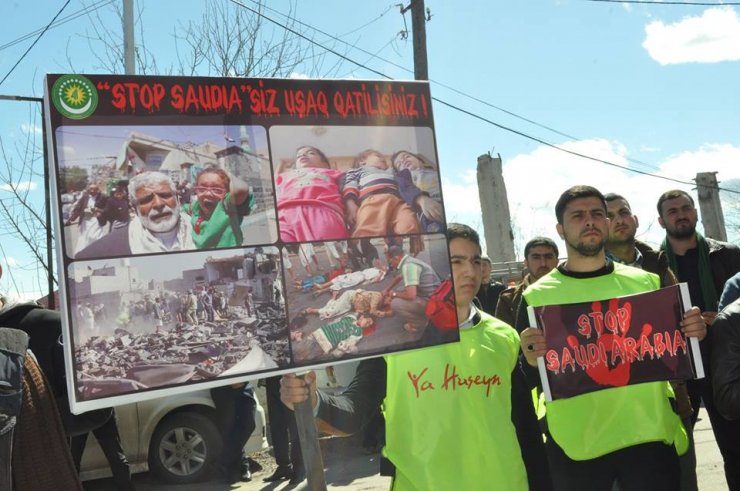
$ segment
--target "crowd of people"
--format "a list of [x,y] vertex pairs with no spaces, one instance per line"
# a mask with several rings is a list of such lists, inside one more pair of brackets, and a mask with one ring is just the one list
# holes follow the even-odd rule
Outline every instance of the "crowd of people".
[[[636,239],[639,223],[626,196],[577,185],[562,192],[555,207],[555,229],[566,247],[564,259],[551,237],[533,237],[524,248],[526,274],[518,284],[507,287],[490,279],[491,262],[482,252],[478,234],[469,226],[449,222],[446,227],[460,341],[361,361],[354,378],[344,393],[334,396],[317,388],[314,374],[269,379],[268,408],[278,469],[264,481],[289,480],[294,485],[306,478],[293,415],[282,411],[308,399],[323,427],[341,436],[359,431],[382,409],[387,430],[381,470],[393,476],[393,489],[698,490],[693,432],[701,406],[706,409],[723,461],[729,490],[740,490],[740,349],[740,247],[703,236],[695,229],[699,218],[691,194],[678,190],[665,191],[657,200],[658,221],[666,236],[657,250]],[[292,240],[310,240],[306,220],[316,220],[323,238],[333,229],[336,241],[323,243],[335,276],[319,275],[316,251],[307,243],[283,252],[283,266],[295,290],[314,297],[331,294],[325,305],[301,309],[299,316],[315,315],[324,322],[313,341],[330,350],[368,328],[370,320],[396,315],[406,332],[433,331],[425,308],[443,282],[433,267],[417,258],[413,248],[392,241],[384,246],[384,262],[377,247],[362,237],[370,216],[394,217],[383,223],[383,234],[397,232],[416,220],[415,231],[438,230],[443,218],[429,209],[435,206],[404,201],[400,174],[420,158],[404,151],[391,158],[398,194],[389,199],[380,192],[362,197],[366,185],[386,176],[390,167],[381,153],[370,150],[357,155],[352,171],[334,173],[320,150],[301,147],[293,168],[282,173],[287,191],[296,191],[294,171],[304,169],[304,183],[333,181],[337,199],[314,196],[323,205],[296,207],[283,200],[280,221]],[[658,381],[614,387],[546,402],[536,363],[549,349],[543,330],[532,325],[526,308],[598,301],[655,290],[681,282],[688,283],[691,301],[678,327],[685,337],[698,339],[706,376],[702,379]],[[119,231],[160,222],[185,224],[187,238],[169,230],[150,234],[161,244],[183,244],[189,239],[196,247],[219,247],[241,243],[240,232],[227,233],[218,224],[247,201],[220,172],[211,172],[192,189],[199,199],[190,207],[181,207],[174,187],[152,174],[130,182],[135,214],[127,223],[120,210],[121,192],[105,202],[99,189],[89,188],[79,219],[90,202],[109,212],[92,215],[99,224],[108,223],[108,233],[80,250],[80,254]],[[213,394],[232,415],[222,430],[227,446],[219,465],[228,481],[251,479],[240,449],[251,428],[235,415],[251,414],[252,387],[241,384]],[[215,291],[206,290],[175,297],[163,295],[127,307],[158,322],[211,321],[224,306]],[[96,305],[79,305],[76,314],[94,330],[96,317],[106,313]],[[380,291],[367,291],[357,285],[384,279],[387,268],[398,272]],[[39,346],[41,368],[53,373],[55,369]],[[210,227],[218,227],[218,242],[208,239]],[[297,272],[290,258],[298,259],[305,274]],[[411,182],[420,190],[423,179],[411,175]],[[127,465],[119,474],[130,483]],[[308,174],[317,170],[330,180]],[[432,193],[418,195],[436,200]]]
[[134,175],[125,185],[117,181],[111,189],[111,197],[105,194],[98,183],[90,183],[75,203],[65,223],[68,227],[77,222],[77,236],[70,255],[78,259],[91,259],[112,256],[242,246],[244,239],[241,227],[243,220],[255,207],[255,201],[246,183],[218,167],[206,167],[199,172],[192,187],[184,183],[175,184],[169,175],[156,171],[147,171]]
[[[548,237],[535,237],[524,247],[527,273],[519,284],[505,289],[490,280],[477,233],[463,224],[448,224],[447,229],[461,342],[362,361],[346,392],[335,396],[316,388],[314,374],[299,378],[288,374],[281,379],[281,400],[289,407],[308,399],[322,424],[339,435],[354,433],[364,426],[382,401],[387,427],[382,469],[393,476],[392,489],[697,490],[696,463],[692,434],[701,405],[706,408],[723,460],[729,490],[739,490],[740,420],[740,343],[740,247],[703,237],[696,229],[697,213],[692,196],[676,189],[662,193],[657,202],[658,221],[667,234],[658,250],[635,239],[639,224],[626,196],[602,193],[591,186],[575,186],[562,193],[555,208],[557,234],[566,243],[566,259],[558,261],[558,246]],[[530,323],[527,307],[598,301],[659,289],[679,282],[689,283],[691,303],[678,327],[685,337],[698,339],[706,375],[703,379],[661,381],[614,387],[545,403],[536,365],[549,349],[543,331]],[[479,381],[468,386],[451,385],[450,381]],[[485,381],[495,376],[495,387]]]

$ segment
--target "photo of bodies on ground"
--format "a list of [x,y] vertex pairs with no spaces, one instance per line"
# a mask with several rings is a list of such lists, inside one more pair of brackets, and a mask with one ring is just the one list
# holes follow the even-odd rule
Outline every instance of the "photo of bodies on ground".
[[78,262],[69,265],[71,333],[78,400],[86,400],[214,378],[282,368],[290,364],[280,252],[276,246],[186,253]]
[[269,129],[272,164],[274,168],[279,231],[286,276],[292,353],[297,366],[437,344],[441,340],[434,337],[425,310],[428,301],[449,273],[449,257],[444,235],[444,215],[433,131],[424,127],[332,126],[274,126]]
[[435,328],[429,325],[425,310],[428,299],[449,275],[449,263],[446,239],[441,233],[420,236],[396,237],[389,241],[384,238],[369,238],[319,243],[306,243],[282,249],[285,272],[292,355],[296,364],[317,363],[425,346],[435,341],[431,336]]

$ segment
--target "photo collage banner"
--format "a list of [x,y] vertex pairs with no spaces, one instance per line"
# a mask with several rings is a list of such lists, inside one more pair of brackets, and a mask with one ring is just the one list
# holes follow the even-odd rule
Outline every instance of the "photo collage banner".
[[73,412],[79,412],[345,361],[457,341],[457,329],[441,332],[427,313],[427,304],[450,274],[443,203],[428,83],[338,80],[208,78],[62,74],[47,76],[45,106],[64,333],[65,354]]

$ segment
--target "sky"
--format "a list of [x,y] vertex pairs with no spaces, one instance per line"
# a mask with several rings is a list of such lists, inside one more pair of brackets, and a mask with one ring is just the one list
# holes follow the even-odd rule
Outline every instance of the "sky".
[[[468,223],[483,232],[476,180],[477,157],[485,153],[500,154],[518,252],[532,235],[556,237],[553,206],[562,190],[579,183],[626,196],[640,220],[639,238],[656,245],[663,237],[654,205],[662,192],[676,187],[696,193],[691,183],[697,172],[716,172],[725,206],[733,206],[740,190],[740,151],[740,90],[740,7],[618,3],[581,0],[537,0],[510,2],[425,0],[431,16],[427,24],[427,47],[432,96],[441,101],[433,104],[437,149],[448,220]],[[319,75],[339,78],[378,79],[381,73],[395,79],[413,79],[413,52],[410,34],[405,40],[399,33],[411,27],[410,12],[403,17],[393,2],[375,1],[303,0],[295,8],[294,15],[302,24],[297,27],[320,43],[312,47],[316,55],[327,46],[368,69],[325,53]],[[81,15],[47,31],[0,87],[0,95],[42,96],[44,73],[105,73],[103,44],[85,39],[103,31],[111,44],[119,43],[121,24],[107,2],[72,0],[59,18],[64,18],[86,7],[100,7],[93,16]],[[184,50],[182,27],[201,18],[205,3],[200,0],[137,0],[137,45],[157,63],[158,74],[170,74]],[[14,41],[48,24],[64,1],[22,1],[2,1],[0,11],[7,20],[0,38],[0,81],[36,38]],[[0,101],[0,135],[7,155],[26,137],[41,134],[41,124],[28,103]],[[32,264],[23,246],[3,238],[0,261],[5,270],[22,271],[11,281],[7,274],[0,280],[0,291],[14,291],[20,296],[31,296],[44,285],[25,270]],[[264,14],[282,23],[290,6],[287,0],[271,0]],[[730,240],[737,240],[740,220],[726,210]],[[37,176],[25,185],[33,196],[43,197],[42,180]],[[293,77],[316,76],[315,64],[296,67]],[[614,166],[571,155],[542,142],[608,162]],[[0,185],[0,200],[10,197]],[[472,115],[448,107],[454,105]]]

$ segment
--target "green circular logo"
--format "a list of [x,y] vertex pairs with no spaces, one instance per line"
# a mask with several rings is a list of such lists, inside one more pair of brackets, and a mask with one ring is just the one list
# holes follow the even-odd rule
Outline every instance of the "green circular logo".
[[64,116],[70,119],[80,120],[89,117],[96,109],[98,102],[98,93],[93,83],[85,77],[80,75],[63,75],[54,84],[52,88],[51,97],[53,103],[57,110]]

